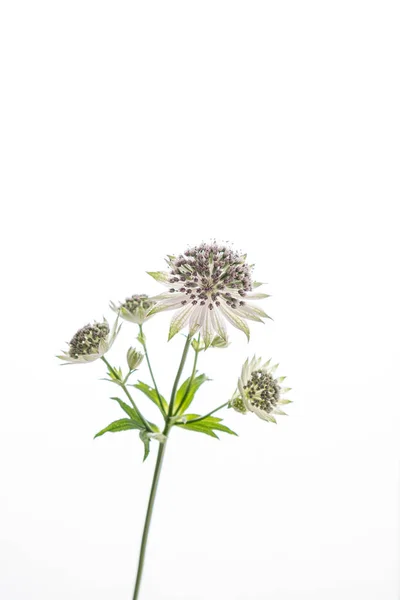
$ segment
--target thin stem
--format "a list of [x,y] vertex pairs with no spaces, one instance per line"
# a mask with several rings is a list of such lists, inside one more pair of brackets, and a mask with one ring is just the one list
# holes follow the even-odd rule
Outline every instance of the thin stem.
[[119,380],[118,375],[115,370],[110,364],[104,356],[101,357],[111,373],[113,373],[118,383],[122,388],[130,401],[134,409],[143,423],[147,431],[152,432],[154,431],[149,424],[136,405],[127,387],[123,382]]
[[[177,415],[184,404],[190,391],[191,386],[195,376],[199,351],[195,350],[195,355],[193,367],[189,383],[186,390],[184,395],[179,405],[173,415]],[[199,342],[200,337],[200,333],[198,339]]]
[[168,420],[170,420],[172,416],[174,403],[179,382],[186,360],[190,345],[192,337],[188,334],[184,348],[181,360],[175,380],[172,389],[169,407],[168,414]]
[[[159,481],[162,466],[166,447],[167,437],[164,442],[160,443],[153,478],[148,504],[142,538],[135,585],[133,597],[133,600],[138,600],[140,587],[143,570],[145,556],[148,537],[155,499]],[[168,435],[168,427],[166,427],[163,434]]]
[[147,543],[154,504],[158,485],[162,466],[166,447],[172,414],[173,407],[179,382],[186,360],[192,336],[188,335],[173,386],[167,419],[164,431],[166,438],[164,442],[160,443],[148,504],[142,538],[135,586],[133,600],[138,600],[140,587],[144,564]]
[[[195,423],[201,421],[204,419],[205,419],[213,414],[218,411],[225,407],[229,404],[229,401],[221,405],[217,408],[205,415],[191,420],[189,420],[184,424]],[[180,424],[179,422],[178,425]]]
[[159,405],[164,417],[166,417],[166,414],[164,410],[162,400],[155,379],[150,362],[147,348],[144,334],[143,333],[143,328],[141,324],[139,324],[139,328],[141,340],[150,375],[159,401]]

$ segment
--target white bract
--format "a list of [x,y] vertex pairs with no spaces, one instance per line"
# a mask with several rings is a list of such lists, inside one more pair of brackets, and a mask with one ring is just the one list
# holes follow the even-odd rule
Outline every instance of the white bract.
[[146,294],[142,294],[140,295],[134,295],[128,298],[118,306],[112,302],[110,303],[110,307],[125,320],[141,325],[150,317],[148,313],[155,304]]
[[167,260],[169,271],[149,272],[152,277],[169,288],[168,292],[151,298],[158,303],[150,310],[149,315],[168,310],[177,310],[170,324],[169,339],[185,327],[189,326],[189,334],[193,335],[199,330],[206,348],[210,346],[216,336],[223,341],[227,342],[226,322],[243,331],[249,339],[250,332],[246,320],[263,322],[262,318],[269,316],[251,301],[268,297],[268,295],[251,291],[262,284],[252,283],[251,268],[246,262],[246,257],[223,245],[205,243],[189,249],[179,257],[169,256]]
[[70,342],[68,351],[64,351],[62,355],[56,357],[71,364],[92,362],[102,357],[111,347],[120,329],[121,325],[118,326],[118,317],[113,326],[111,331],[108,323],[105,318],[102,323],[95,322],[92,326],[89,324],[79,330],[73,337]]
[[282,394],[290,391],[290,388],[281,387],[281,383],[284,381],[285,377],[275,377],[274,375],[278,365],[270,366],[271,359],[264,363],[261,358],[254,357],[251,361],[247,359],[243,366],[240,377],[238,380],[238,389],[230,402],[231,407],[241,413],[253,412],[259,417],[264,420],[276,423],[275,415],[287,415],[279,407],[292,401],[282,398]]

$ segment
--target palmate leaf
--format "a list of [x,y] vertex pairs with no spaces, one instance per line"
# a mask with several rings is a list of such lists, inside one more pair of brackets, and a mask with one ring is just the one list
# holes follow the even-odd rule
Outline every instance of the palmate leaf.
[[135,420],[131,419],[124,418],[113,422],[96,434],[93,438],[96,438],[108,432],[117,432],[134,429],[142,429],[143,425]]
[[[143,422],[135,409],[131,406],[127,404],[118,397],[113,397],[110,399],[117,401],[118,403],[124,411],[129,416],[131,420],[136,421],[141,429],[144,425]],[[147,420],[148,423],[155,432],[159,432],[159,428],[154,424]]]
[[178,426],[186,429],[203,433],[215,438],[219,439],[215,431],[220,431],[237,436],[237,434],[229,428],[221,423],[222,419],[215,417],[210,416],[205,418],[200,421],[197,421],[193,423],[190,423],[190,420],[199,418],[201,415],[193,414],[188,414],[184,416],[189,420],[184,424],[179,423]]
[[191,377],[190,377],[184,381],[178,390],[176,396],[174,403],[173,413],[179,408],[178,414],[183,414],[191,404],[197,391],[202,384],[210,379],[204,374],[201,374],[194,378],[190,386]]
[[117,397],[112,397],[111,399],[116,401],[130,418],[131,419],[136,421],[139,423],[141,422],[138,414],[135,409],[131,406],[127,404],[119,398]]
[[140,381],[132,386],[141,391],[160,408],[163,413],[166,414],[168,413],[168,404],[163,396],[160,393],[160,401],[158,396],[156,390],[143,382]]

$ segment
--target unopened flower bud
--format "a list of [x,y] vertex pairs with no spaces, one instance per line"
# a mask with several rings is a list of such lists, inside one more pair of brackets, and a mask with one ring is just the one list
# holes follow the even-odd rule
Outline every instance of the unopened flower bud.
[[211,344],[212,347],[217,348],[222,348],[220,349],[227,348],[229,345],[229,343],[227,338],[223,338],[217,335],[218,336],[215,336]]
[[130,370],[132,371],[137,369],[141,363],[144,357],[144,355],[135,349],[131,347],[128,351],[127,354],[127,362]]
[[241,396],[233,398],[230,402],[230,407],[231,407],[238,412],[242,414],[246,414],[248,412],[241,397],[239,397]]

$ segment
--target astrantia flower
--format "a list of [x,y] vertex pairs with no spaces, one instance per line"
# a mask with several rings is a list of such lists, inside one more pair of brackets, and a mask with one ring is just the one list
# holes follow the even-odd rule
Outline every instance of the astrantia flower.
[[152,299],[159,301],[149,314],[154,314],[160,311],[178,309],[171,322],[169,340],[188,324],[191,336],[199,329],[207,349],[212,342],[215,335],[226,341],[227,337],[225,321],[242,330],[249,339],[249,330],[246,320],[262,321],[262,317],[268,317],[265,312],[247,301],[266,297],[269,295],[251,292],[253,288],[262,284],[252,283],[251,268],[246,262],[246,257],[223,245],[203,243],[186,251],[183,255],[177,257],[169,256],[167,261],[170,270],[165,272],[149,272],[155,279],[168,287],[169,291]]
[[117,326],[118,318],[115,322],[111,332],[108,322],[105,320],[101,323],[96,322],[91,325],[87,325],[81,329],[74,335],[69,344],[69,350],[57,357],[69,363],[83,363],[92,362],[103,356],[111,347],[118,333],[121,326]]
[[143,294],[139,295],[134,295],[128,298],[117,307],[113,302],[110,303],[110,307],[125,320],[141,325],[149,318],[150,318],[148,314],[150,310],[156,303],[147,296],[148,295]]
[[276,378],[274,375],[278,365],[270,366],[270,360],[263,364],[261,358],[254,357],[251,361],[246,360],[242,369],[241,375],[238,381],[238,390],[230,402],[230,406],[243,414],[249,411],[254,413],[262,419],[268,421],[276,423],[275,415],[287,415],[280,408],[280,406],[292,402],[281,397],[285,393],[291,389],[282,387],[281,384],[286,377],[280,377]]

